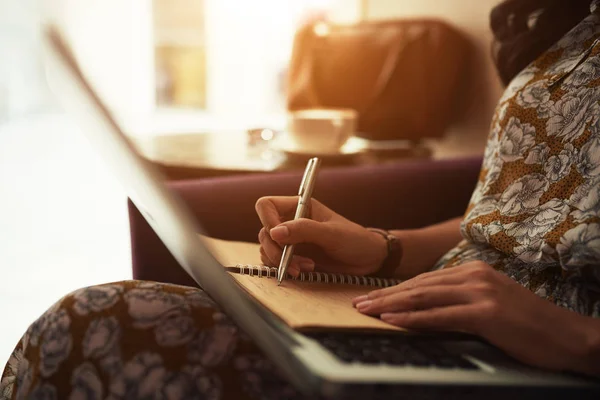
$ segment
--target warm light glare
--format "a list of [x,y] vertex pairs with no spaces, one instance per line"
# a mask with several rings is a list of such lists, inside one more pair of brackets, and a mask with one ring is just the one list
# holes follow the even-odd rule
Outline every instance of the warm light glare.
[[273,131],[269,129],[264,129],[263,131],[262,129],[261,135],[260,135],[263,140],[268,141],[272,139],[273,139],[274,135]]
[[318,22],[314,27],[314,32],[317,36],[322,37],[323,37],[329,34],[330,30],[329,25],[323,22]]

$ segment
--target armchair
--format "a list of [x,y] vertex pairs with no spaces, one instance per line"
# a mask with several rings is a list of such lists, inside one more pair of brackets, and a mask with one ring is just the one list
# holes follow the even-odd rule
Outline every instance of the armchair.
[[[342,215],[362,225],[388,229],[417,228],[462,215],[476,183],[482,159],[477,157],[439,161],[423,160],[376,166],[324,169],[320,172],[315,189],[314,197]],[[269,195],[295,195],[302,174],[295,172],[226,177],[173,182],[168,185],[184,199],[209,236],[230,240],[256,241],[261,225],[254,209],[254,204],[259,197]],[[133,278],[193,286],[197,285],[178,264],[130,200],[128,206],[131,235]]]

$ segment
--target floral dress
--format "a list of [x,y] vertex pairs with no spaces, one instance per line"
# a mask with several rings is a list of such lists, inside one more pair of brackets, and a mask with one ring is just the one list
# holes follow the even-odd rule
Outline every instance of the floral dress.
[[[499,102],[491,127],[480,177],[461,226],[464,239],[438,262],[437,268],[449,267],[473,260],[483,260],[543,297],[585,315],[600,317],[600,18],[596,13],[598,1],[593,1],[592,14],[514,79]],[[0,382],[0,399],[195,399],[284,399],[303,398],[286,382],[277,369],[201,289],[152,282],[126,281],[81,289],[64,297],[32,324],[19,342],[7,364]]]
[[437,263],[439,269],[473,260],[482,260],[507,274],[542,297],[585,315],[600,317],[600,16],[598,12],[598,1],[593,1],[591,14],[545,53],[513,79],[500,100],[492,122],[479,179],[461,225],[464,240]]

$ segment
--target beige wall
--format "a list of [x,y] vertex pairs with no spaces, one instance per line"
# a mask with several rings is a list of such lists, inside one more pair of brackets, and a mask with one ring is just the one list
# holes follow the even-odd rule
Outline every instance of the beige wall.
[[490,54],[490,45],[492,37],[489,27],[489,15],[493,6],[499,3],[499,0],[368,0],[366,10],[366,18],[371,19],[382,19],[399,17],[422,16],[432,16],[442,18],[450,22],[465,33],[472,41],[475,53],[472,59],[470,69],[473,73],[462,95],[467,97],[468,103],[467,114],[452,127],[447,136],[441,143],[436,144],[436,154],[441,157],[447,157],[481,153],[485,144],[490,121],[497,100],[501,95],[503,88],[496,75]]
[[65,36],[88,79],[118,118],[127,125],[135,125],[137,120],[145,120],[154,107],[154,86],[147,83],[154,82],[151,24],[151,12],[150,3],[146,1],[112,0],[44,0],[43,4],[46,18],[57,24]]

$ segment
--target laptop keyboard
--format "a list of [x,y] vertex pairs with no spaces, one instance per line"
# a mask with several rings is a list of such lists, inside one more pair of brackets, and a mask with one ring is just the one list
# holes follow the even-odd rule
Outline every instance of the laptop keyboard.
[[434,367],[446,369],[458,369],[475,370],[480,368],[458,354],[453,354],[430,338],[404,335],[382,335],[327,333],[313,333],[306,335],[316,340],[333,353],[341,360],[348,363],[356,362],[364,364],[422,367]]

